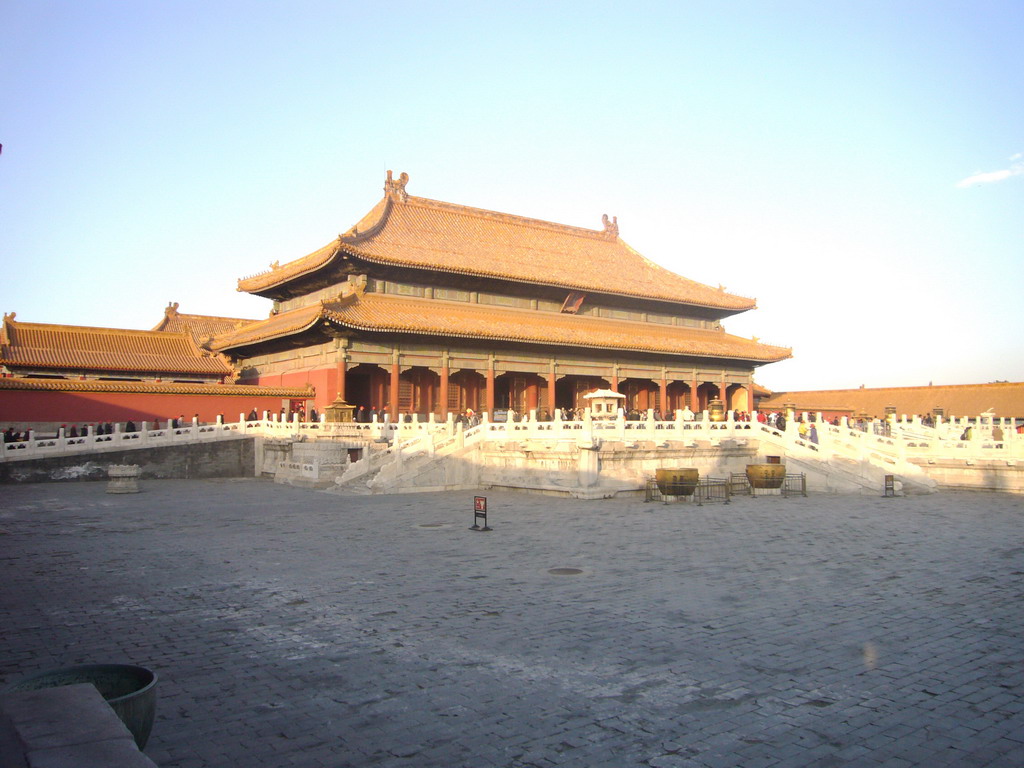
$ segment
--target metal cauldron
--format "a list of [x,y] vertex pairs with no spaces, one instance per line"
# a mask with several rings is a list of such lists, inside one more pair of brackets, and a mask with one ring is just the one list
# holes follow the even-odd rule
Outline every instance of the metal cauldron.
[[674,469],[655,469],[655,475],[656,485],[663,496],[689,496],[693,494],[699,482],[699,470],[695,468],[678,468]]
[[747,479],[752,488],[765,489],[778,489],[782,487],[786,476],[786,469],[784,464],[747,464],[746,469]]
[[708,417],[711,422],[722,422],[726,420],[726,415],[723,401],[719,399],[712,399],[708,404]]

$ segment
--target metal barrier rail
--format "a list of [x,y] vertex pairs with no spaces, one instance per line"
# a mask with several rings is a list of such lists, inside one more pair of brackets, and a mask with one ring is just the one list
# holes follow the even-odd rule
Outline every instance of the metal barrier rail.
[[[645,502],[655,502],[659,501],[667,504],[670,500],[680,502],[691,502],[701,506],[706,502],[717,502],[730,503],[731,495],[730,480],[720,478],[704,478],[695,483],[677,483],[669,484],[665,489],[670,492],[663,493],[654,478],[649,478],[646,483],[645,492]],[[678,490],[678,494],[670,493],[674,490]]]
[[780,488],[754,488],[750,483],[746,473],[731,473],[730,484],[731,493],[737,495],[748,495],[752,497],[770,495],[787,497],[798,495],[807,497],[806,475],[802,473],[787,473]]

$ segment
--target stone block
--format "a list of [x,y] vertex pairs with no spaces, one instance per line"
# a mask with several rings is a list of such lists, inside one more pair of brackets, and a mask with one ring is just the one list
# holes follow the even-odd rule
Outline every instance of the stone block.
[[28,754],[28,768],[106,768],[112,766],[119,768],[156,768],[154,763],[135,747],[134,741],[108,740],[57,748],[37,750]]
[[130,733],[92,684],[77,684],[30,691],[6,693],[0,696],[0,708],[13,724],[26,750],[50,748],[91,741],[114,739],[132,739]]
[[98,768],[102,766],[117,766],[121,768],[153,768],[154,764],[138,750],[131,734],[94,686],[90,684],[77,684],[43,689],[0,694],[0,717],[6,722],[8,737],[3,743],[6,753],[13,750],[21,754],[10,756],[10,765],[31,768]]

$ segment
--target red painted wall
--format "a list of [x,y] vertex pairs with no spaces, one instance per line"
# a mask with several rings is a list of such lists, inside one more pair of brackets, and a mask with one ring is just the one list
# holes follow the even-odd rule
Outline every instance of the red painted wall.
[[308,384],[313,385],[316,393],[313,403],[319,412],[323,412],[325,408],[335,400],[337,393],[337,367],[333,365],[319,368],[292,371],[281,374],[262,375],[254,379],[248,379],[238,382],[243,384],[276,387],[303,388]]
[[289,400],[279,397],[257,396],[146,394],[134,393],[61,392],[7,390],[0,392],[0,429],[11,425],[18,429],[19,424],[44,422],[73,424],[134,421],[138,424],[143,421],[152,422],[158,418],[161,423],[183,414],[189,421],[197,413],[201,422],[214,422],[220,413],[228,423],[236,421],[240,413],[247,414],[254,407],[261,416],[263,411],[278,412]]

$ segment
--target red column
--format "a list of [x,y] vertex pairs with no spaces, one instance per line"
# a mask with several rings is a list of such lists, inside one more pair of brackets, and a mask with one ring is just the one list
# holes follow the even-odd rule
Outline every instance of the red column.
[[667,414],[668,410],[667,388],[668,384],[667,380],[663,377],[660,381],[659,385],[660,399],[660,409],[663,414]]
[[487,413],[492,417],[495,409],[495,374],[493,364],[489,364],[486,375],[486,401]]
[[538,406],[538,393],[539,387],[536,379],[531,379],[527,385],[526,395],[527,405],[527,411],[536,410]]
[[719,399],[723,402],[723,406],[726,411],[730,410],[730,406],[728,398],[728,386],[727,381],[723,378],[719,384]]
[[337,398],[340,400],[345,401],[346,395],[346,384],[347,362],[346,358],[344,356],[338,361],[337,368]]
[[747,385],[747,406],[746,410],[748,414],[753,413],[754,409],[754,397],[753,386],[752,382]]
[[555,399],[556,385],[556,381],[557,377],[553,368],[549,371],[548,378],[548,409],[553,417],[555,409],[556,397]]
[[440,399],[439,408],[441,417],[446,418],[448,412],[449,390],[449,366],[446,359],[441,369],[440,386]]
[[699,384],[697,379],[693,379],[691,382],[690,393],[690,409],[695,413],[700,413],[698,394],[698,386]]
[[393,361],[390,380],[390,401],[389,410],[392,422],[397,422],[400,420],[399,407],[399,388],[400,366],[398,362]]

